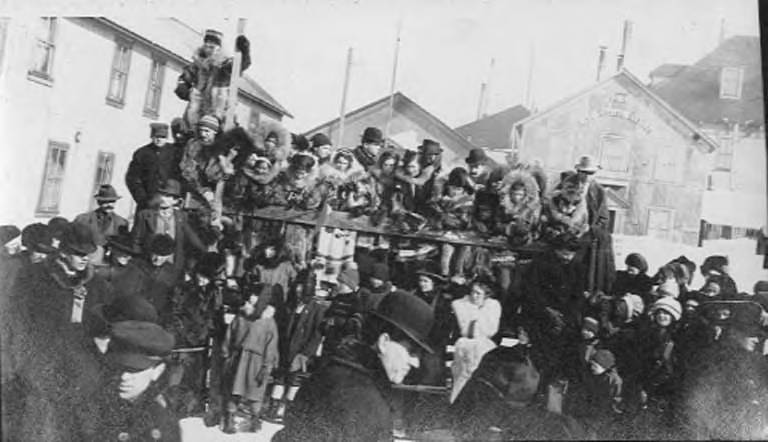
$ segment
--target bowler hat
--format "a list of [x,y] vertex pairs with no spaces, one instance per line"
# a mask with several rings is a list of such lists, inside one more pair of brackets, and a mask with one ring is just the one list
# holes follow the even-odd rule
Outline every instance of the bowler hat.
[[[294,146],[296,150],[301,151],[305,151],[309,149],[310,143],[304,135],[300,134],[291,133],[291,142]],[[274,137],[280,138],[276,136],[276,132]]]
[[367,127],[364,131],[362,137],[362,143],[383,143],[383,135],[380,129],[373,127]]
[[440,154],[442,151],[441,145],[436,141],[429,139],[424,139],[419,149],[423,155],[436,154]]
[[126,229],[123,231],[119,231],[116,235],[112,235],[107,238],[107,242],[108,246],[114,250],[119,250],[127,254],[134,256],[139,254],[139,250],[134,244],[133,239]]
[[13,239],[19,236],[21,232],[16,225],[4,225],[0,227],[0,245],[4,245]]
[[433,312],[430,306],[425,302],[419,298],[401,290],[398,290],[385,296],[380,302],[377,308],[371,314],[395,326],[417,344],[429,353],[433,353],[433,349],[427,343],[427,338],[431,330],[434,320]]
[[574,167],[577,171],[587,173],[593,173],[597,172],[600,168],[596,163],[593,157],[589,155],[582,155]]
[[152,122],[154,123],[150,123],[150,137],[153,138],[157,137],[161,138],[165,138],[168,136],[169,126],[164,123]]
[[223,254],[215,252],[205,252],[196,265],[196,272],[208,278],[214,278],[224,270],[226,266],[226,260]]
[[21,242],[23,246],[30,250],[45,253],[50,253],[54,251],[52,236],[50,232],[50,228],[46,225],[41,223],[35,223],[27,226],[21,231]]
[[93,197],[98,201],[115,201],[121,198],[117,193],[113,186],[109,184],[104,184],[99,187],[97,192]]
[[332,145],[331,141],[328,136],[322,133],[318,133],[314,135],[310,139],[312,147],[314,148],[325,145]]
[[65,230],[69,224],[69,221],[63,217],[58,216],[50,219],[47,224],[51,230],[51,233],[54,238],[60,238]]
[[713,301],[702,303],[699,308],[702,316],[715,325],[720,325],[733,328],[751,335],[758,335],[760,332],[760,320],[763,310],[759,303],[752,301]]
[[164,357],[169,356],[175,344],[174,336],[155,323],[140,321],[122,321],[111,325],[111,339],[107,356],[114,362],[123,367],[134,370],[145,370],[162,362]]
[[83,224],[75,223],[70,223],[64,231],[62,241],[62,249],[66,251],[81,255],[87,255],[93,253],[97,248],[93,232],[89,227]]
[[176,244],[175,240],[167,234],[155,234],[150,237],[146,250],[147,254],[152,255],[166,256],[171,255],[175,252]]
[[490,162],[484,150],[480,148],[475,148],[471,149],[469,154],[465,161],[468,165],[477,164],[484,164]]
[[181,184],[176,180],[172,179],[168,179],[163,184],[157,191],[157,193],[174,197],[181,197]]
[[221,45],[223,35],[220,31],[212,29],[206,29],[204,35],[203,42],[212,42]]

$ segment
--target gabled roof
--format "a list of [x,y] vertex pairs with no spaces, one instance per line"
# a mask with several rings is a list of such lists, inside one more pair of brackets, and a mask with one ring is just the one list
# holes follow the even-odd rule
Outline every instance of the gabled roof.
[[[94,20],[118,32],[183,65],[191,63],[191,57],[202,38],[202,34],[175,18],[153,18],[162,23],[149,23],[144,19],[94,17]],[[287,110],[254,80],[246,73],[243,77],[240,88],[240,94],[282,115],[293,117]]]
[[[724,117],[733,122],[745,123],[749,121],[762,125],[764,112],[763,105],[762,75],[760,40],[758,36],[733,36],[723,41],[717,48],[695,63],[682,69],[673,77],[653,88],[655,92],[692,121],[713,124],[720,123]],[[720,99],[720,71],[725,67],[743,68],[743,85],[741,99]]]
[[[475,146],[441,120],[402,93],[403,92],[398,91],[394,93],[394,108],[405,107],[412,109],[431,123],[441,129],[446,135],[449,138],[467,150],[472,150]],[[374,101],[352,111],[348,112],[344,117],[348,119],[375,108],[389,105],[390,96],[386,95],[381,99]],[[305,136],[311,136],[325,128],[329,127],[340,122],[338,117],[304,132]]]
[[[703,147],[708,153],[713,151],[718,147],[717,143],[704,133],[700,129],[684,116],[673,108],[666,102],[647,87],[636,77],[626,69],[622,69],[620,72],[556,103],[543,110],[524,119],[515,124],[515,128],[519,131],[527,124],[548,114],[558,108],[577,100],[593,91],[598,89],[610,82],[620,79],[624,79],[637,88],[643,94],[659,107],[659,110],[667,114],[681,124],[675,128],[684,135],[693,137],[700,141],[697,145]],[[681,127],[688,130],[684,132]]]
[[511,130],[515,123],[529,116],[531,112],[522,105],[517,105],[494,114],[466,124],[456,128],[455,131],[466,138],[470,142],[477,147],[498,148],[505,148],[509,147]]
[[666,78],[673,77],[681,71],[690,66],[679,64],[674,64],[666,63],[668,64],[663,64],[652,70],[649,76],[653,78],[653,77],[657,77]]

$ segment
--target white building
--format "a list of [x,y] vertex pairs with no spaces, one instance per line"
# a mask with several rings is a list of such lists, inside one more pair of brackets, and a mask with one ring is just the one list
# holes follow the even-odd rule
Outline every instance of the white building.
[[[124,176],[134,151],[149,141],[149,123],[156,121],[168,123],[182,114],[186,104],[174,95],[176,79],[202,39],[200,32],[175,19],[155,19],[132,23],[104,18],[73,18],[41,18],[34,20],[0,18],[0,189],[0,223],[12,223],[22,226],[35,220],[44,222],[52,216],[63,216],[70,219],[93,206],[92,196],[98,184],[111,183],[123,197],[117,204],[117,212],[129,217],[133,211],[133,202],[124,183]],[[238,121],[246,127],[264,119],[280,119],[289,113],[253,80],[247,77],[241,86],[237,111]]]

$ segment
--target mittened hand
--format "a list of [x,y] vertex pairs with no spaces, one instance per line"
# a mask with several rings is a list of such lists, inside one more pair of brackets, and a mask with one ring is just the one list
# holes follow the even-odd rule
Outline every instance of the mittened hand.
[[250,47],[250,43],[248,39],[243,35],[239,35],[236,39],[235,45],[238,52],[245,53],[249,51]]

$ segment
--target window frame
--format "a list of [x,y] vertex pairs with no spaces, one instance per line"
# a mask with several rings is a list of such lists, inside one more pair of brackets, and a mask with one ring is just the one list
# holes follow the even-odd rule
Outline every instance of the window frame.
[[[660,182],[679,184],[684,181],[685,170],[684,166],[687,152],[686,151],[687,147],[682,148],[673,144],[660,144],[656,151],[654,162],[653,179]],[[674,175],[671,179],[667,177],[660,177],[659,174],[660,161],[663,154],[671,151],[679,156],[675,165],[676,170]],[[677,149],[685,149],[681,151]]]
[[[114,174],[114,170],[116,155],[114,152],[99,150],[96,157],[96,163],[92,195],[95,195],[98,191],[100,186],[104,184],[111,184]],[[100,173],[103,169],[102,164],[102,159],[108,159],[109,168],[108,169],[108,179],[104,180],[104,174]],[[96,204],[95,200],[91,199],[91,207],[95,208]]]
[[[41,185],[35,212],[36,216],[46,216],[50,215],[54,216],[60,213],[61,196],[63,184],[66,174],[67,165],[69,160],[68,156],[65,159],[60,176],[55,177],[50,177],[51,170],[49,160],[51,157],[53,149],[64,152],[68,155],[71,151],[69,143],[52,140],[48,140],[48,146],[46,150],[46,155],[45,159]],[[58,180],[58,190],[55,205],[49,207],[43,205],[43,199],[46,194],[46,184],[54,180]],[[58,154],[56,163],[58,164],[61,153]]]
[[[166,61],[157,57],[152,57],[151,60],[148,81],[143,110],[143,115],[156,120],[159,116],[161,103],[162,103],[162,93],[165,77]],[[154,81],[154,74],[156,65],[157,67],[158,76],[157,81]],[[156,91],[156,107],[153,101],[155,97],[152,93]]]
[[[130,70],[133,42],[118,37],[115,41],[115,49],[113,53],[113,58],[107,88],[106,103],[119,108],[125,107],[126,97],[126,93]],[[112,96],[112,85],[117,72],[124,77],[120,89],[119,96]],[[122,53],[121,48],[125,48],[127,55],[124,71],[117,69],[117,63],[119,60],[119,55]]]
[[[734,150],[734,145],[736,141],[732,133],[727,135],[721,135],[719,138],[719,147],[716,151],[714,161],[715,161],[713,170],[727,172],[732,172],[733,168]],[[727,158],[727,166],[722,166],[721,162],[723,158]]]
[[[27,72],[28,79],[50,85],[53,81],[53,70],[55,58],[56,46],[56,42],[58,31],[58,24],[57,17],[51,16],[49,17],[40,17],[40,19],[49,20],[48,40],[43,40],[37,35],[34,36],[34,46],[31,51],[34,57],[29,66]],[[45,45],[45,49],[49,51],[47,57],[48,57],[47,64],[48,72],[37,70],[37,58],[35,57],[41,49],[40,44]]]
[[[625,177],[630,174],[632,158],[632,146],[630,140],[625,136],[621,134],[612,132],[605,132],[600,134],[599,153],[599,163],[601,166],[600,174],[609,177]],[[626,144],[625,167],[623,170],[615,170],[608,168],[606,158],[606,141],[610,141],[613,140]]]
[[[657,239],[664,240],[671,240],[674,229],[675,218],[676,212],[674,209],[663,207],[649,207],[647,210],[645,232],[646,236]],[[652,214],[654,212],[667,212],[669,215],[669,226],[667,230],[667,235],[663,238],[656,236],[651,235],[650,223]]]
[[[744,69],[741,67],[730,66],[721,68],[719,79],[719,98],[723,99],[740,100],[742,95],[744,74]],[[736,94],[727,94],[723,86],[725,78],[727,74],[733,72],[737,73],[736,86]]]

